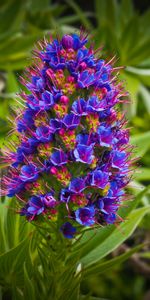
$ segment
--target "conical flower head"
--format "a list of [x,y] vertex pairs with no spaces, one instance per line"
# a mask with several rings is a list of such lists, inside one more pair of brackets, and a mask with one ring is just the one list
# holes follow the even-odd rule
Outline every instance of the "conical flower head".
[[122,85],[118,80],[115,72],[117,68],[113,68],[113,60],[107,61],[99,58],[97,53],[92,46],[87,47],[87,37],[81,31],[80,35],[72,34],[40,43],[41,49],[35,50],[33,67],[28,69],[22,82],[28,91],[20,94],[24,104],[24,109],[20,111],[15,120],[18,140],[15,151],[11,150],[4,159],[10,163],[8,174],[3,180],[5,187],[5,194],[10,197],[16,196],[20,203],[20,214],[31,220],[35,221],[42,217],[53,222],[59,222],[60,229],[67,238],[71,238],[83,228],[89,226],[112,224],[118,220],[117,211],[125,196],[124,188],[129,181],[130,166],[131,162],[130,156],[129,133],[124,127],[125,122],[119,110],[119,106],[127,94],[123,91]]

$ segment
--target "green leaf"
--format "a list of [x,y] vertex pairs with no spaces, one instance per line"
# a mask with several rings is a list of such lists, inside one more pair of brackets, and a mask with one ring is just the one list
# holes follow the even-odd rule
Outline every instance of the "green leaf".
[[[139,28],[138,24],[139,20],[137,15],[134,15],[131,19],[126,25],[126,27],[125,27],[120,40],[121,44],[121,64],[125,64],[126,65],[128,61],[128,56],[129,50],[135,48],[136,50],[136,45],[138,38],[138,28]],[[134,39],[135,43],[133,45],[133,41]]]
[[146,132],[138,134],[137,134],[131,137],[131,144],[135,145],[136,147],[135,151],[138,156],[142,156],[147,152],[150,147],[150,131]]
[[113,26],[113,29],[117,24],[116,25],[117,21],[118,7],[117,1],[113,0],[106,1],[100,0],[95,0],[95,9],[96,17],[98,25],[98,29],[100,29],[104,28],[108,26]]
[[81,259],[81,263],[82,261],[84,267],[86,267],[90,265],[99,261],[114,250],[128,238],[134,231],[146,213],[150,212],[150,206],[146,206],[148,207],[143,207],[135,210],[130,213],[128,217],[128,220],[123,223],[120,225],[120,229],[116,228],[108,237],[107,239],[106,239],[98,246],[94,249],[87,255],[86,255]]
[[126,20],[130,19],[133,14],[134,10],[133,8],[133,4],[131,0],[123,0],[121,1],[120,10],[122,14],[122,19],[124,16],[125,20]]
[[86,17],[84,13],[80,7],[77,3],[74,2],[76,1],[70,0],[66,0],[66,2],[67,2],[69,6],[71,6],[77,15],[79,16],[83,26],[88,29],[90,30],[92,29],[92,25],[88,18]]
[[83,270],[83,276],[84,278],[89,277],[89,276],[103,273],[116,266],[117,265],[119,265],[126,260],[135,253],[139,251],[144,246],[143,244],[135,247],[130,250],[129,250],[123,254],[119,256],[101,263],[92,264],[91,266],[84,269]]
[[11,30],[17,27],[18,29],[21,19],[23,18],[24,10],[23,8],[24,4],[22,1],[14,0],[9,3],[6,0],[6,4],[0,11],[0,33],[2,34],[8,30],[8,28],[11,28]]
[[1,272],[0,273],[0,284],[2,285],[9,286],[18,285],[22,285],[23,283],[23,265],[26,260],[27,260],[28,254],[29,245],[30,239],[28,238],[23,241],[16,247],[1,255],[0,256],[0,268]]
[[150,93],[148,89],[143,85],[140,85],[140,89],[139,92],[143,100],[148,113],[150,114]]
[[35,295],[34,284],[31,280],[27,271],[26,264],[24,264],[24,299],[32,300],[36,299]]
[[[81,258],[85,256],[102,243],[111,235],[116,228],[114,227],[116,226],[104,226],[106,227],[102,227],[94,229],[95,230],[91,229],[89,231],[85,231],[80,239],[80,242],[77,242],[77,246],[75,245],[74,249],[75,253],[72,255],[76,255],[78,254]],[[133,201],[128,201],[126,205],[126,207],[121,207],[118,212],[119,215],[123,218],[127,218],[129,214],[132,210],[136,208],[140,201],[146,200],[146,195],[149,191],[150,187],[148,186],[145,188],[142,186],[138,184],[138,187],[135,187],[137,189],[131,193],[135,194],[135,197]],[[140,189],[141,190],[140,192],[136,192]],[[79,251],[81,251],[80,255]],[[145,206],[145,201],[144,204]],[[135,186],[135,182],[134,185]]]
[[138,98],[137,96],[140,85],[140,83],[139,79],[134,77],[135,76],[130,75],[125,72],[123,72],[121,77],[124,79],[125,79],[126,84],[126,88],[129,93],[130,99],[131,97],[131,102],[128,106],[129,113],[132,117],[136,115],[137,110]]
[[41,31],[41,35],[37,34],[23,35],[22,33],[18,33],[14,35],[4,43],[0,45],[0,53],[2,56],[1,58],[0,56],[0,61],[3,59],[7,57],[9,58],[14,57],[19,57],[17,58],[23,57],[24,54],[32,48],[34,43],[42,36],[42,32]]
[[145,76],[150,76],[150,69],[142,69],[128,66],[126,68],[127,71],[133,74]]
[[[150,190],[150,186],[142,187],[141,186],[139,187],[136,186],[136,191],[134,199],[131,201],[129,200],[126,204],[127,207],[121,207],[118,211],[118,215],[122,217],[123,219],[128,217],[128,214],[139,205],[140,202],[143,203],[143,199],[145,200],[147,194],[148,194]],[[141,189],[141,191],[137,193],[138,188],[139,189]],[[146,204],[149,205],[149,203]],[[134,194],[133,191],[132,193]]]
[[14,73],[14,72],[9,71],[7,74],[7,82],[6,89],[7,93],[15,93],[19,91],[19,85],[17,81],[17,79]]
[[43,1],[39,0],[29,0],[28,2],[28,6],[29,10],[33,13],[42,12],[49,8],[49,0],[41,0]]
[[135,48],[134,46],[133,48],[133,52],[131,47],[128,57],[128,64],[131,65],[135,65],[140,64],[143,60],[147,59],[148,56],[149,58],[149,54],[150,40],[148,36],[148,38],[144,36],[143,39],[140,37],[140,41]]
[[140,168],[138,173],[136,173],[135,178],[136,176],[136,180],[143,181],[150,181],[150,168],[146,168],[142,167]]
[[23,240],[27,237],[31,230],[33,231],[33,227],[30,223],[25,221],[20,215],[16,213],[16,203],[14,199],[11,200],[6,198],[4,202],[0,204],[0,230],[1,234],[0,253],[3,253],[16,246]]

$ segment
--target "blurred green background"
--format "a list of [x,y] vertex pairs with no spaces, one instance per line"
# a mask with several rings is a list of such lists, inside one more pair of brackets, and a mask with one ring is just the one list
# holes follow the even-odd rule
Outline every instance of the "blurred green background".
[[[149,1],[145,0],[140,1],[124,0],[93,0],[89,1],[85,0],[76,1],[68,0],[64,1],[36,0],[0,0],[0,144],[3,145],[8,138],[7,134],[10,129],[8,119],[15,104],[15,93],[19,91],[21,87],[18,78],[24,68],[30,64],[31,51],[36,41],[44,36],[48,37],[49,33],[63,33],[78,32],[81,27],[85,28],[92,36],[92,41],[95,40],[95,47],[103,46],[103,56],[106,57],[118,56],[117,65],[122,65],[127,67],[121,72],[120,76],[129,92],[130,104],[123,107],[130,124],[133,144],[137,145],[136,155],[140,157],[139,163],[140,167],[140,171],[136,171],[135,177],[132,182],[132,187],[133,195],[150,183],[150,75],[150,16]],[[134,234],[123,246],[127,248],[142,242],[146,241],[147,245],[142,253],[138,254],[127,262],[100,276],[96,276],[82,283],[83,294],[92,291],[93,296],[102,297],[106,299],[122,300],[150,300],[150,218],[146,216]],[[142,200],[142,205],[146,205],[149,201],[149,193]]]

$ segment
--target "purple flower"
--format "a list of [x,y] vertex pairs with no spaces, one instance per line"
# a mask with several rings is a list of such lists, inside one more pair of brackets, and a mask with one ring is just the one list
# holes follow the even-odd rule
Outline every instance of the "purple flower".
[[82,47],[87,43],[87,41],[86,37],[82,37],[81,39],[81,36],[76,35],[78,34],[72,34],[73,42],[73,49],[76,50],[77,50]]
[[128,144],[129,140],[129,134],[128,130],[123,130],[121,131],[116,133],[116,141],[117,147],[121,146],[125,144]]
[[126,166],[126,162],[127,156],[126,152],[122,151],[123,152],[119,151],[112,151],[112,167],[114,168],[121,169],[125,167]]
[[76,128],[79,124],[80,122],[80,118],[76,115],[72,113],[71,113],[67,115],[63,118],[62,122],[68,130],[72,130]]
[[112,181],[110,184],[110,189],[108,191],[108,197],[115,198],[117,198],[123,195],[124,193],[124,192],[118,185],[116,181]]
[[50,92],[46,90],[41,94],[41,98],[36,97],[32,95],[29,95],[28,98],[28,105],[30,108],[30,109],[43,111],[48,110],[53,106],[54,102],[54,98],[51,92]]
[[33,143],[33,138],[31,139],[26,140],[28,141],[23,141],[19,147],[18,146],[17,152],[18,156],[23,155],[28,155],[33,153],[34,152],[35,152],[36,145],[38,145],[38,141],[34,139],[35,143]]
[[33,111],[29,109],[27,109],[24,113],[22,117],[22,118],[17,121],[17,128],[18,132],[21,132],[27,130],[33,126],[34,126],[34,119],[33,121],[34,115],[34,111]]
[[52,139],[52,135],[49,127],[47,126],[41,126],[36,129],[36,133],[35,135],[38,141],[39,140],[41,142],[45,143],[51,141]]
[[42,197],[42,201],[45,206],[51,208],[55,207],[57,205],[57,201],[56,200],[53,196],[52,193],[48,193],[46,194]]
[[87,111],[90,112],[100,112],[104,111],[107,107],[107,104],[105,99],[101,100],[96,96],[93,96],[89,98],[87,102]]
[[73,47],[73,43],[74,41],[72,36],[68,35],[64,35],[61,42],[64,49],[69,49]]
[[81,99],[74,101],[72,105],[72,111],[75,115],[82,116],[87,115],[86,109],[87,103],[84,99],[81,98]]
[[113,142],[113,135],[111,129],[106,127],[102,125],[100,127],[99,125],[97,132],[98,132],[100,145],[106,147],[111,147]]
[[106,198],[101,198],[103,199],[99,199],[97,202],[97,206],[100,210],[102,212],[105,214],[108,214],[115,213],[118,208],[118,204],[116,203],[115,203],[114,199]]
[[40,196],[32,196],[29,201],[28,204],[27,212],[33,215],[37,215],[41,214],[44,210],[45,209],[44,204]]
[[53,164],[57,166],[60,166],[67,163],[68,161],[67,155],[61,150],[58,150],[53,153],[52,154],[50,158],[50,159],[52,163]]
[[108,224],[113,224],[116,220],[116,214],[112,213],[110,214],[105,214],[103,215],[104,221]]
[[78,223],[84,226],[90,226],[94,224],[95,222],[95,217],[94,219],[95,214],[95,210],[93,206],[88,206],[90,207],[79,208],[79,209],[75,211],[75,218]]
[[70,193],[69,189],[65,188],[67,189],[61,189],[60,196],[60,201],[63,202],[67,202],[65,203],[69,202],[70,198]]
[[27,83],[26,85],[27,87],[31,92],[34,91],[39,92],[37,91],[42,91],[45,86],[44,82],[42,78],[38,76],[32,76],[32,80],[31,83]]
[[39,172],[38,168],[34,165],[32,164],[28,164],[30,165],[25,165],[21,167],[20,179],[24,182],[30,182],[35,181],[38,177],[39,176]]
[[58,130],[60,130],[62,126],[62,122],[58,119],[51,119],[50,122],[50,131],[53,133],[58,132]]
[[91,74],[86,70],[81,73],[80,74],[78,77],[78,87],[82,89],[83,88],[89,87],[90,86],[95,82],[95,78],[94,74]]
[[78,193],[82,192],[85,188],[85,180],[81,178],[76,178],[72,179],[72,180],[69,186],[69,189],[71,192]]
[[79,49],[77,53],[77,57],[76,58],[79,64],[79,68],[80,70],[85,69],[87,68],[85,67],[92,67],[96,66],[96,64],[93,53],[92,52],[90,53],[88,49],[84,48],[85,49]]
[[24,188],[24,184],[20,179],[19,177],[15,177],[8,183],[7,188],[7,195],[8,197],[12,197],[16,194],[17,194]]
[[72,226],[73,225],[69,222],[64,223],[61,227],[60,230],[63,234],[65,238],[69,238],[69,239],[73,238],[76,232],[76,228]]
[[104,189],[109,182],[109,177],[108,173],[100,171],[101,170],[97,170],[92,173],[91,174],[91,186],[95,186],[99,188]]
[[90,135],[86,134],[78,134],[76,138],[77,143],[79,144],[86,145],[86,146],[93,145],[93,147],[95,143],[94,140],[93,136],[91,133]]
[[53,106],[54,102],[54,98],[51,92],[50,92],[46,90],[46,92],[45,90],[42,94],[42,98],[39,102],[40,108],[43,108],[44,110],[48,110]]
[[88,146],[80,144],[78,144],[76,148],[73,153],[74,153],[75,160],[78,162],[86,163],[87,164],[91,164],[93,159],[94,159],[93,151],[93,147],[92,145]]

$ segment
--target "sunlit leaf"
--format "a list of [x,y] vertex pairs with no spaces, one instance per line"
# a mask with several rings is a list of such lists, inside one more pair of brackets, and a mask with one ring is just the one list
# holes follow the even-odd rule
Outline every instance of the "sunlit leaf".
[[135,210],[128,215],[128,220],[127,220],[123,223],[120,226],[120,230],[117,228],[109,235],[107,239],[94,249],[87,255],[84,256],[81,261],[86,267],[101,260],[104,257],[110,253],[115,249],[129,237],[134,231],[146,213],[150,212],[150,206],[146,206],[148,207],[143,207]]
[[139,156],[143,156],[147,151],[150,147],[150,131],[146,132],[138,134],[137,134],[131,137],[131,143],[136,146],[136,149],[135,150],[137,155]]
[[135,247],[134,247],[130,250],[121,255],[106,261],[101,263],[92,264],[91,266],[84,269],[83,272],[83,277],[87,277],[94,274],[94,275],[103,273],[110,269],[111,268],[116,267],[114,266],[119,265],[126,260],[135,253],[139,251],[144,245],[139,245]]

